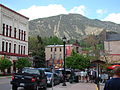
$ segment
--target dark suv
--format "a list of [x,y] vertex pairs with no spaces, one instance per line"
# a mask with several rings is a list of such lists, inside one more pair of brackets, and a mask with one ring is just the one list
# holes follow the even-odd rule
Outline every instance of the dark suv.
[[31,89],[36,90],[40,90],[38,89],[42,88],[46,89],[47,85],[47,79],[45,74],[44,71],[36,68],[26,68],[24,69],[20,72],[13,75],[12,78],[11,85],[12,83],[12,90],[17,90],[18,87],[24,87],[24,89],[29,90]]

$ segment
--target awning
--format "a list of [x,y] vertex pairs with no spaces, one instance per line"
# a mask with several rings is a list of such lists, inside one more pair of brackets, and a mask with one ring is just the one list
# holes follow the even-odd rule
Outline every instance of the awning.
[[116,69],[114,68],[119,66],[120,66],[120,65],[113,65],[106,68],[109,69]]

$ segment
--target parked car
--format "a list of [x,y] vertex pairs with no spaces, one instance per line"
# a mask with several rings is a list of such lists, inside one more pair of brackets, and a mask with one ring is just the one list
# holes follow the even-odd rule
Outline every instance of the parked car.
[[45,73],[47,77],[47,84],[48,86],[52,86],[52,79],[53,81],[53,85],[56,85],[60,83],[60,77],[56,74],[54,72],[54,74],[50,72],[45,72]]
[[25,68],[20,71],[22,72],[16,73],[12,76],[12,81],[11,82],[12,86],[12,90],[17,90],[18,87],[24,87],[24,89],[31,90],[29,89],[39,90],[39,88],[43,88],[46,89],[47,85],[47,78],[43,70],[41,70],[34,68]]
[[49,68],[39,68],[37,69],[44,70],[46,72],[51,72],[53,71]]

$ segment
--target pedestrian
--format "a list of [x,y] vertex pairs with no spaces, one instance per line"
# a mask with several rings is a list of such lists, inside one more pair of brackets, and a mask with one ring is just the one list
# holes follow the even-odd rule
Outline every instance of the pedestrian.
[[83,69],[80,73],[81,80],[79,81],[84,82],[84,72]]
[[113,78],[107,81],[104,87],[104,90],[120,90],[120,67],[116,67],[113,71]]

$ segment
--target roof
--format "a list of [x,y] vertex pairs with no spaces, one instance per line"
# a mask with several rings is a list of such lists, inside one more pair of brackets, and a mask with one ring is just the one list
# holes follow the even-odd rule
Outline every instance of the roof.
[[[47,45],[49,46],[45,46],[48,47],[63,47],[63,45]],[[67,46],[72,46],[72,44],[66,44],[68,45],[64,45]]]
[[14,13],[23,17],[27,19],[29,19],[29,18],[13,10],[1,4],[0,3],[0,7],[2,7]]
[[120,41],[120,34],[116,33],[107,33],[106,36],[106,41]]

